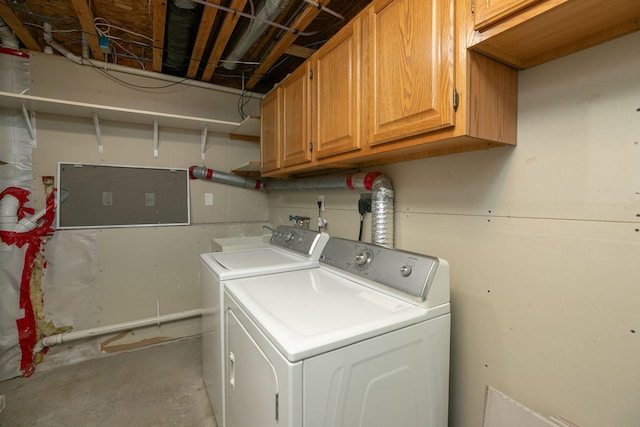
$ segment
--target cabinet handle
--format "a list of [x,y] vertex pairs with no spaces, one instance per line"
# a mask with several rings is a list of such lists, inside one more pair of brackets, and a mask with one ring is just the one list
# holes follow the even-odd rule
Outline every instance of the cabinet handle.
[[230,369],[229,376],[229,382],[232,389],[236,388],[235,387],[235,356],[232,351],[231,353],[230,351],[229,356]]

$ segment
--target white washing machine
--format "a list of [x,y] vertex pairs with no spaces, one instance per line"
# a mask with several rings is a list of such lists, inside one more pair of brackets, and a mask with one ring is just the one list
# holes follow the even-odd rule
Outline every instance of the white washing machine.
[[449,354],[450,337],[449,264],[443,259],[335,238],[330,238],[320,258],[320,268],[279,273],[258,277],[233,279],[226,282],[224,296],[226,353],[225,413],[227,427],[390,427],[447,427],[448,414]]
[[225,281],[230,279],[263,275],[273,273],[318,267],[320,255],[329,238],[328,234],[289,226],[278,226],[272,235],[269,247],[256,249],[225,252],[218,252],[201,254],[201,281],[203,312],[202,320],[203,344],[203,379],[215,414],[218,427],[225,427],[224,402],[224,383],[225,355],[223,335],[224,321],[221,309]]

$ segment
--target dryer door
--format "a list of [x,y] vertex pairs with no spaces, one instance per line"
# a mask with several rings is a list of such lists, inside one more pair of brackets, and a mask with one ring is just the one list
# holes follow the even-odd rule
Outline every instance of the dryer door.
[[227,339],[226,382],[226,398],[225,402],[226,412],[226,427],[261,427],[278,426],[278,392],[276,371],[270,361],[253,339],[232,310],[228,310],[226,318]]

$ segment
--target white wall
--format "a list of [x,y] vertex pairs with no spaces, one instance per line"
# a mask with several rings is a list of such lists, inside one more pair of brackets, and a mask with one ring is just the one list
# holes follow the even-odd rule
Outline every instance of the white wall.
[[[190,183],[192,226],[125,228],[57,232],[45,248],[54,259],[45,274],[44,293],[45,312],[58,326],[71,325],[79,329],[155,316],[158,299],[162,315],[200,307],[199,254],[209,251],[211,238],[247,234],[258,234],[258,226],[268,220],[268,196],[255,191],[197,180]],[[259,158],[259,143],[229,140],[227,135],[209,133],[205,162],[201,158],[200,131],[160,127],[159,157],[153,156],[153,125],[137,125],[102,121],[103,154],[99,153],[93,119],[37,114],[37,147],[33,152],[35,206],[44,206],[41,176],[57,174],[57,162],[66,162],[187,168],[196,165],[226,171]],[[178,85],[163,89],[142,89],[128,87],[104,76],[101,72],[74,64],[61,57],[36,54],[31,57],[31,95],[57,97],[79,101],[241,122],[236,106],[239,95]],[[65,345],[54,347],[45,359],[50,362],[94,357],[101,343],[112,350],[158,340],[200,334],[199,318],[136,331],[113,340],[110,335],[91,343],[90,349],[75,345],[74,355],[69,356]],[[117,78],[142,86],[163,86],[168,83],[115,72]],[[204,193],[213,193],[214,206],[204,206]],[[256,115],[256,101],[249,104],[247,113]]]
[[[640,204],[640,33],[636,33],[520,73],[519,82],[518,146],[414,161],[377,168],[391,178],[396,189],[396,247],[445,257],[451,264],[452,344],[450,425],[457,427],[482,426],[486,385],[493,386],[545,416],[561,415],[584,427],[637,427],[640,414]],[[355,239],[358,229],[357,194],[346,191],[324,192],[331,235]],[[270,216],[275,224],[287,222],[289,213],[317,217],[317,193],[290,193],[270,194]]]

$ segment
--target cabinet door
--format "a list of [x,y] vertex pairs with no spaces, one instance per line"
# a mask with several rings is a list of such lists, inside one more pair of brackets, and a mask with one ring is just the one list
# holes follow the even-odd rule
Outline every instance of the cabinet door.
[[261,137],[260,141],[261,145],[261,172],[266,172],[280,169],[281,117],[282,94],[279,87],[268,94],[261,102]]
[[282,130],[283,156],[283,167],[298,165],[311,161],[310,119],[309,60],[306,63],[298,68],[288,77],[281,84],[283,103],[283,126]]
[[225,423],[226,427],[274,427],[278,426],[277,401],[278,392],[276,375],[273,367],[268,358],[261,350],[233,312],[229,310],[226,317],[227,341],[227,366],[225,404],[226,412]]
[[475,30],[482,30],[503,19],[540,0],[475,0],[474,13]]
[[454,125],[453,88],[454,35],[453,30],[453,1],[431,0],[376,0],[370,10],[369,31],[369,104],[369,144],[374,145]]
[[360,66],[362,54],[361,49],[361,30],[362,22],[359,18],[345,27],[320,49],[312,60],[312,70],[313,100],[312,115],[313,119],[312,135],[316,146],[315,157],[320,158],[355,150],[360,149],[360,115],[362,79]]

